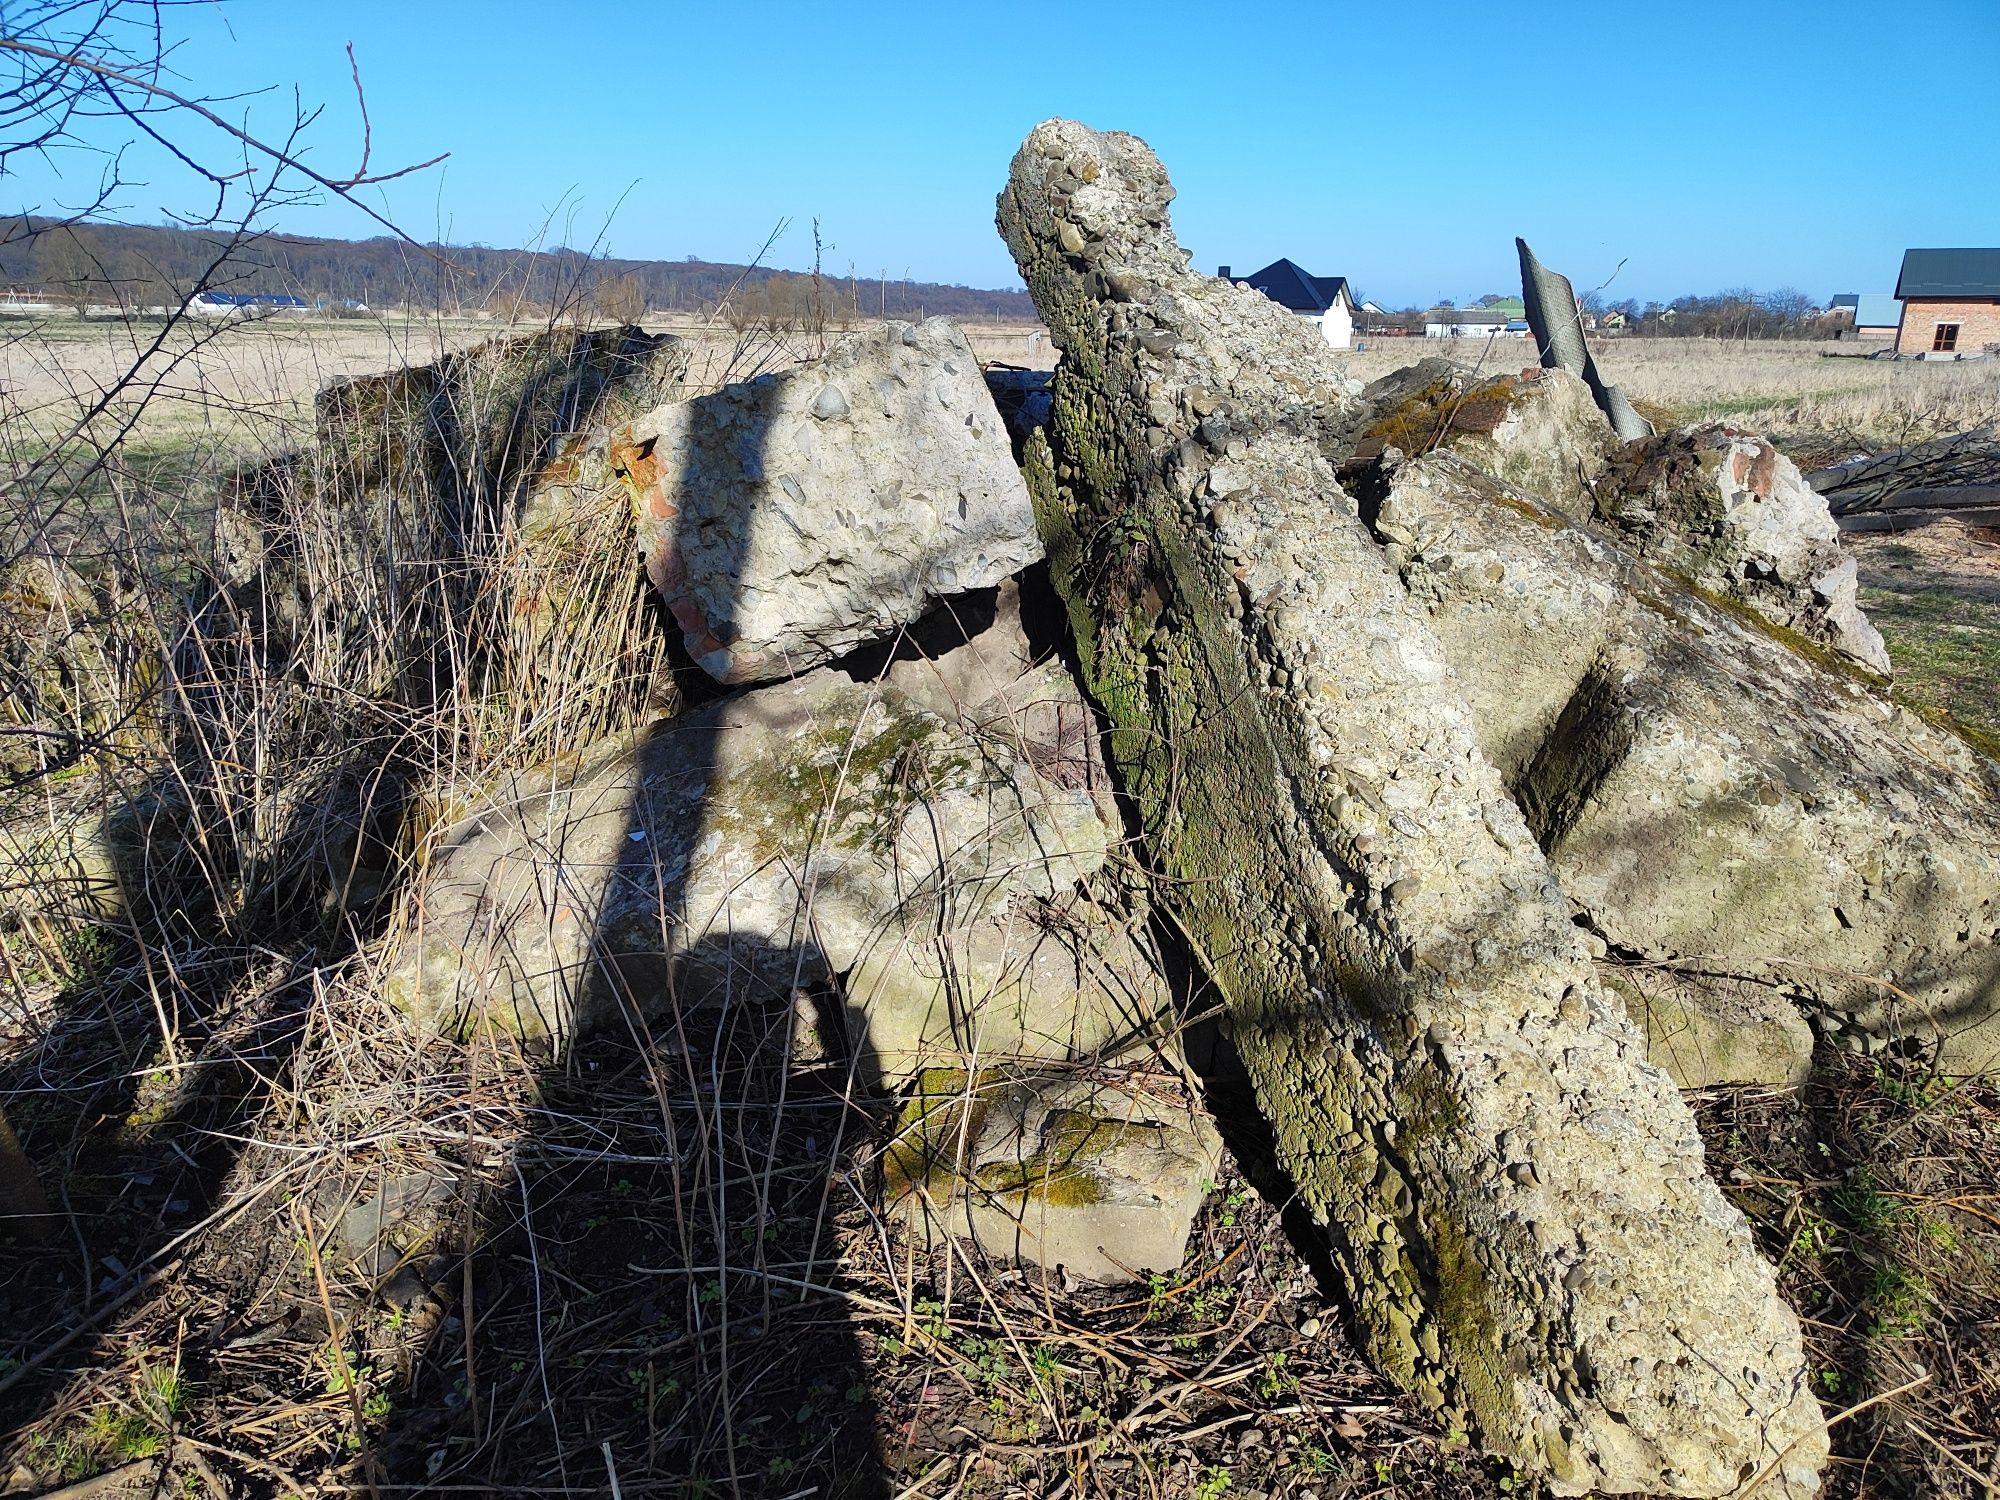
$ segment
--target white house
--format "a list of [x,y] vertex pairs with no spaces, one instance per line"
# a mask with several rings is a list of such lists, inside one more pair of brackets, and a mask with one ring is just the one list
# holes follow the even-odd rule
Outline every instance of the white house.
[[282,313],[302,314],[311,311],[311,306],[301,298],[285,294],[235,293],[202,290],[188,300],[185,308],[190,314],[207,317],[260,316]]
[[1511,317],[1508,312],[1477,307],[1467,308],[1440,307],[1425,314],[1425,336],[1432,338],[1526,338],[1531,334],[1526,320]]
[[[1351,346],[1355,316],[1355,306],[1345,277],[1314,277],[1287,259],[1281,259],[1248,276],[1236,279],[1259,291],[1278,304],[1317,323],[1326,342],[1336,350]],[[1230,266],[1220,266],[1217,274],[1225,280],[1232,279]]]

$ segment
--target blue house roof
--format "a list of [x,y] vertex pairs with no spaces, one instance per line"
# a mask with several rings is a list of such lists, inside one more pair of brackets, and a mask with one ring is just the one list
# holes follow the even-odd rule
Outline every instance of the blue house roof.
[[1322,313],[1335,304],[1346,284],[1345,277],[1315,277],[1288,259],[1282,258],[1261,270],[1239,279],[1286,308],[1301,313]]
[[272,307],[305,308],[309,305],[300,297],[283,294],[234,293],[213,291],[203,291],[196,300],[215,306],[242,307]]
[[1898,299],[1951,297],[2000,298],[2000,248],[1954,248],[1950,249],[1907,249],[1895,293]]
[[1856,295],[1854,323],[1856,327],[1896,327],[1901,322],[1901,306],[1895,295],[1886,293],[1865,293]]

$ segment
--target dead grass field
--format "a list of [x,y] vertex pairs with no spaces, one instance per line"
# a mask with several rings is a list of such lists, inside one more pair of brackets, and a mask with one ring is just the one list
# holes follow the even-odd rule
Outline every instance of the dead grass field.
[[[2000,360],[1947,363],[1881,361],[1855,357],[1854,346],[1841,344],[1632,338],[1601,340],[1592,345],[1605,378],[1622,386],[1634,401],[1656,408],[1677,423],[1726,418],[1760,430],[1805,457],[1846,440],[1850,447],[1893,447],[1993,421],[2000,412]],[[1376,339],[1342,357],[1354,376],[1367,382],[1430,355],[1442,355],[1497,374],[1537,363],[1531,344],[1518,340],[1436,340]]]

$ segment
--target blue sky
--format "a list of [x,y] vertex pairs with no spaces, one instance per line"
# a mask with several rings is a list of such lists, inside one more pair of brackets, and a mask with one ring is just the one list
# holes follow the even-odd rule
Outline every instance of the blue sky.
[[[280,86],[237,106],[268,131],[289,115],[291,92],[328,108],[311,135],[317,165],[349,171],[360,135],[344,48],[351,40],[364,73],[378,168],[450,151],[445,166],[383,190],[381,202],[416,235],[499,245],[597,241],[619,255],[746,260],[781,218],[793,221],[770,260],[809,265],[817,215],[832,272],[1017,285],[992,223],[993,199],[1021,137],[1051,113],[1142,134],[1163,156],[1179,190],[1174,222],[1199,267],[1251,269],[1284,254],[1395,306],[1516,288],[1515,233],[1584,288],[1618,273],[1606,295],[1650,298],[1737,285],[1830,293],[1890,289],[1905,246],[2000,243],[2000,0],[1596,3],[1575,0],[1227,5],[1073,3],[1003,6],[486,0],[234,0],[184,10],[180,73],[206,93]],[[164,158],[136,151],[124,217],[149,221],[190,194]],[[38,172],[0,183],[0,207],[42,208],[75,191]],[[351,209],[292,211],[283,226],[304,233],[369,233]]]

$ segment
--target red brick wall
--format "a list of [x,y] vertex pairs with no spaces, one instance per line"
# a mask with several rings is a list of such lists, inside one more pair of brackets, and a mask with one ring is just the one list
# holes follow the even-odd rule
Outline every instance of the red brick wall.
[[2000,299],[1973,301],[1913,299],[1904,303],[1903,321],[1897,344],[1898,354],[1930,353],[1938,322],[1956,322],[1961,324],[1956,349],[1959,354],[1978,353],[1988,345],[2000,345]]

